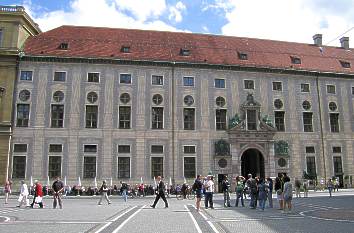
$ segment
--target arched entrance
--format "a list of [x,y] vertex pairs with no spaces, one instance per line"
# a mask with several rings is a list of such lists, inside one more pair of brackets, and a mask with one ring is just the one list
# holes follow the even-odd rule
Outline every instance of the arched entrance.
[[248,174],[252,174],[254,178],[255,177],[258,176],[263,178],[265,177],[264,164],[264,160],[263,156],[259,150],[255,149],[252,148],[247,150],[242,154],[241,161],[241,170],[242,174],[246,179]]

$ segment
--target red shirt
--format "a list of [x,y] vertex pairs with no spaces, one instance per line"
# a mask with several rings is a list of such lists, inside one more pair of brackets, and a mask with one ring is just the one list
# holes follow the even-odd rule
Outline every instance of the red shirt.
[[36,196],[38,196],[43,197],[43,193],[42,186],[40,183],[37,183],[35,188]]

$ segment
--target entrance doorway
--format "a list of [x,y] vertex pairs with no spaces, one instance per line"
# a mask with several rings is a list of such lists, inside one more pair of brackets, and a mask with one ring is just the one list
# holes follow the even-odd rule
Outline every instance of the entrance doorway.
[[242,176],[244,176],[247,180],[247,175],[250,174],[254,177],[258,176],[264,178],[265,176],[264,164],[264,160],[263,156],[259,150],[255,149],[248,149],[242,154],[241,161],[241,168]]

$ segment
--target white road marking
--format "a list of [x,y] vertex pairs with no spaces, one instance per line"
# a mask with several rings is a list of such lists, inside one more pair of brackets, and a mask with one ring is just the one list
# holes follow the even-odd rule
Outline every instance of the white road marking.
[[7,222],[11,219],[8,217],[4,216],[0,216],[0,218],[4,218],[6,220],[3,222]]
[[206,220],[209,225],[213,230],[215,233],[219,233],[219,232],[211,221],[209,220],[208,219],[201,211],[199,211],[200,215],[205,219],[203,220]]
[[113,222],[117,220],[130,211],[137,207],[138,206],[133,206],[133,207],[129,209],[120,215],[111,220],[112,222],[113,220]]
[[126,220],[122,222],[120,226],[113,231],[112,233],[117,233],[127,222],[142,210],[145,206],[145,205],[143,206],[133,214],[126,219]]
[[[194,217],[189,210],[188,213],[190,216],[198,232],[198,233],[202,233],[202,231],[199,226]],[[184,207],[188,210],[187,206],[185,204]]]

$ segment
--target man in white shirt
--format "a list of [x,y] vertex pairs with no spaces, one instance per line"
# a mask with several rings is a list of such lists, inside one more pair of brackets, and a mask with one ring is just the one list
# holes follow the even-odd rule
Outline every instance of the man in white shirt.
[[209,176],[211,175],[207,176],[207,182],[206,180],[204,184],[205,190],[205,209],[209,209],[208,208],[209,205],[211,209],[214,209],[213,204],[213,199],[214,187],[213,176]]
[[23,179],[21,182],[20,194],[19,199],[18,198],[19,203],[17,207],[21,207],[22,205],[29,206],[29,202],[28,197],[29,193],[28,188]]

